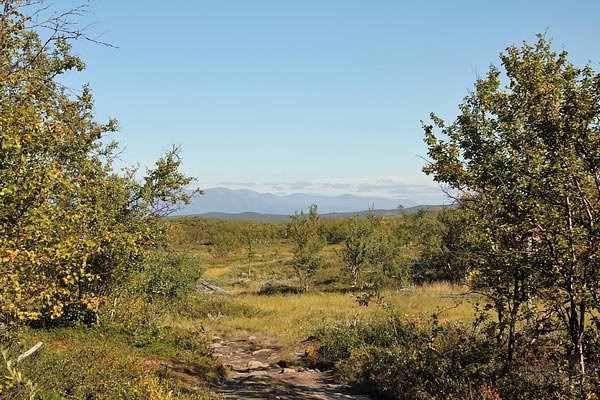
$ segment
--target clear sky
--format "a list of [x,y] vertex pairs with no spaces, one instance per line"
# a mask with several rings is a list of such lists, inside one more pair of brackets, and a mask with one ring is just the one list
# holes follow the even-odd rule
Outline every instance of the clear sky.
[[[556,50],[566,49],[575,65],[590,64],[600,72],[600,1],[531,1],[271,0],[99,0],[93,3],[83,21],[96,24],[89,33],[119,48],[110,48],[79,42],[73,47],[89,67],[83,72],[66,78],[71,86],[89,82],[95,98],[98,120],[103,121],[112,116],[120,121],[121,130],[113,137],[123,145],[122,161],[126,164],[150,165],[174,143],[183,147],[184,172],[197,177],[200,188],[221,186],[284,194],[295,192],[330,194],[382,195],[392,198],[407,198],[423,204],[440,203],[445,198],[435,183],[421,172],[426,154],[420,122],[434,112],[449,121],[456,117],[459,105],[468,93],[478,75],[483,76],[491,63],[499,65],[498,53],[510,45],[536,41],[535,34],[547,31]],[[77,2],[56,0],[62,6]]]

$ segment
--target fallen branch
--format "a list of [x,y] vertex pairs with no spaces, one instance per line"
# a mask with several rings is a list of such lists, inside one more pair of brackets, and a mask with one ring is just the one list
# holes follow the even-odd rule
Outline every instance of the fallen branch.
[[214,293],[220,293],[224,294],[231,295],[231,292],[227,291],[216,286],[211,284],[205,280],[201,278],[197,280],[199,281],[198,282],[205,292]]
[[43,344],[43,342],[37,342],[35,345],[25,352],[17,357],[16,362],[16,363],[20,363],[21,361],[29,356],[39,349]]

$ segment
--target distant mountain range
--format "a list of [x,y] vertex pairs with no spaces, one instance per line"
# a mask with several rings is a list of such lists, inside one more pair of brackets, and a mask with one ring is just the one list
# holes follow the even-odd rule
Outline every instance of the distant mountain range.
[[[249,221],[269,223],[273,223],[290,222],[290,214],[265,214],[252,212],[236,213],[227,213],[211,212],[209,213],[195,214],[192,216],[208,219],[214,219],[230,221]],[[402,213],[409,214],[417,212],[421,209],[434,210],[445,207],[441,205],[422,205],[406,208],[401,211],[397,209],[393,210],[370,210],[350,212],[339,212],[320,214],[321,219],[326,220],[350,218],[348,217],[358,216],[358,218],[365,218],[370,214],[378,216],[393,217],[402,215]],[[191,215],[182,215],[179,217],[187,217]],[[174,218],[178,218],[176,215]]]
[[340,213],[364,211],[371,208],[392,210],[401,205],[406,208],[418,205],[410,200],[373,197],[364,197],[347,194],[336,196],[331,196],[312,194],[293,194],[285,196],[281,196],[269,193],[260,193],[245,189],[233,190],[221,187],[204,190],[204,196],[196,196],[191,204],[179,211],[175,215],[191,215],[211,213],[225,213],[229,214],[250,213],[289,215],[302,211],[307,211],[311,204],[317,204],[319,213]]

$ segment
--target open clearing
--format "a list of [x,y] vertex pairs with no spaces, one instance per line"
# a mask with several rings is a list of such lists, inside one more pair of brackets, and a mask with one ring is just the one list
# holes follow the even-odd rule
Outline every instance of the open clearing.
[[[462,297],[466,288],[441,283],[401,289],[387,289],[382,292],[384,305],[373,303],[367,307],[359,305],[356,294],[348,284],[337,259],[339,245],[328,245],[323,252],[328,263],[314,278],[314,285],[308,293],[295,293],[298,284],[291,266],[292,245],[289,241],[278,241],[257,246],[251,262],[243,251],[224,256],[215,255],[210,246],[196,245],[189,246],[196,260],[204,269],[204,281],[199,289],[210,293],[196,297],[192,304],[202,313],[184,321],[170,321],[178,325],[201,326],[210,335],[212,351],[216,359],[225,366],[226,377],[218,383],[214,383],[208,388],[219,399],[369,399],[369,396],[349,393],[348,388],[340,384],[333,372],[308,368],[304,358],[316,353],[317,348],[311,337],[320,329],[342,321],[384,318],[388,312],[399,312],[411,315],[436,312],[441,320],[468,320],[473,318],[471,299]],[[280,290],[266,294],[264,288],[276,288]]]

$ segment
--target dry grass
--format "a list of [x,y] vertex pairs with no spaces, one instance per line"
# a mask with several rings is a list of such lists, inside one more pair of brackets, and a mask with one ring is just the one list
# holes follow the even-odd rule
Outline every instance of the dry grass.
[[455,320],[470,321],[474,319],[474,313],[473,304],[482,298],[466,295],[467,288],[463,286],[452,285],[445,283],[433,283],[413,288],[412,290],[390,294],[386,299],[400,311],[404,313],[413,315],[427,313],[437,313],[441,320]]
[[[346,318],[371,318],[386,312],[383,306],[373,303],[368,307],[358,305],[355,294],[331,291],[332,287],[342,279],[335,246],[327,246],[324,253],[329,265],[314,278],[318,283],[310,293],[287,295],[259,295],[259,290],[267,282],[297,286],[290,263],[292,243],[281,242],[258,247],[252,261],[250,275],[247,254],[242,250],[227,257],[215,257],[204,248],[193,249],[205,269],[205,278],[217,285],[234,293],[234,295],[215,298],[211,302],[222,302],[217,311],[200,322],[210,329],[224,333],[256,335],[265,338],[275,338],[284,345],[292,344],[308,337],[319,327]],[[472,320],[474,315],[471,302],[478,299],[461,296],[467,288],[441,283],[437,283],[400,291],[390,290],[383,293],[385,303],[402,313],[413,315],[436,312],[442,320]],[[177,324],[196,324],[200,321],[170,321]],[[236,309],[253,310],[253,312],[235,312]]]
[[291,344],[306,338],[311,335],[316,327],[347,317],[353,317],[373,313],[373,308],[360,307],[351,295],[335,293],[321,294],[311,293],[298,295],[279,295],[265,296],[249,294],[223,299],[239,306],[251,307],[257,310],[256,315],[248,316],[225,317],[213,320],[209,324],[221,331],[247,331],[263,337],[276,336],[283,345]]
[[[227,304],[224,309],[234,311],[215,314],[201,322],[212,331],[240,335],[254,335],[264,338],[272,338],[284,345],[290,345],[307,338],[319,327],[347,318],[374,318],[386,312],[386,308],[373,302],[369,307],[360,306],[352,293],[313,293],[289,295],[270,295],[246,294],[230,296],[221,296],[212,300]],[[442,320],[469,320],[473,318],[473,309],[471,304],[464,299],[448,297],[461,292],[464,288],[441,284],[435,284],[416,288],[406,292],[389,291],[384,294],[384,302],[400,312],[412,315],[437,312]],[[252,312],[236,313],[236,309],[253,310]]]

